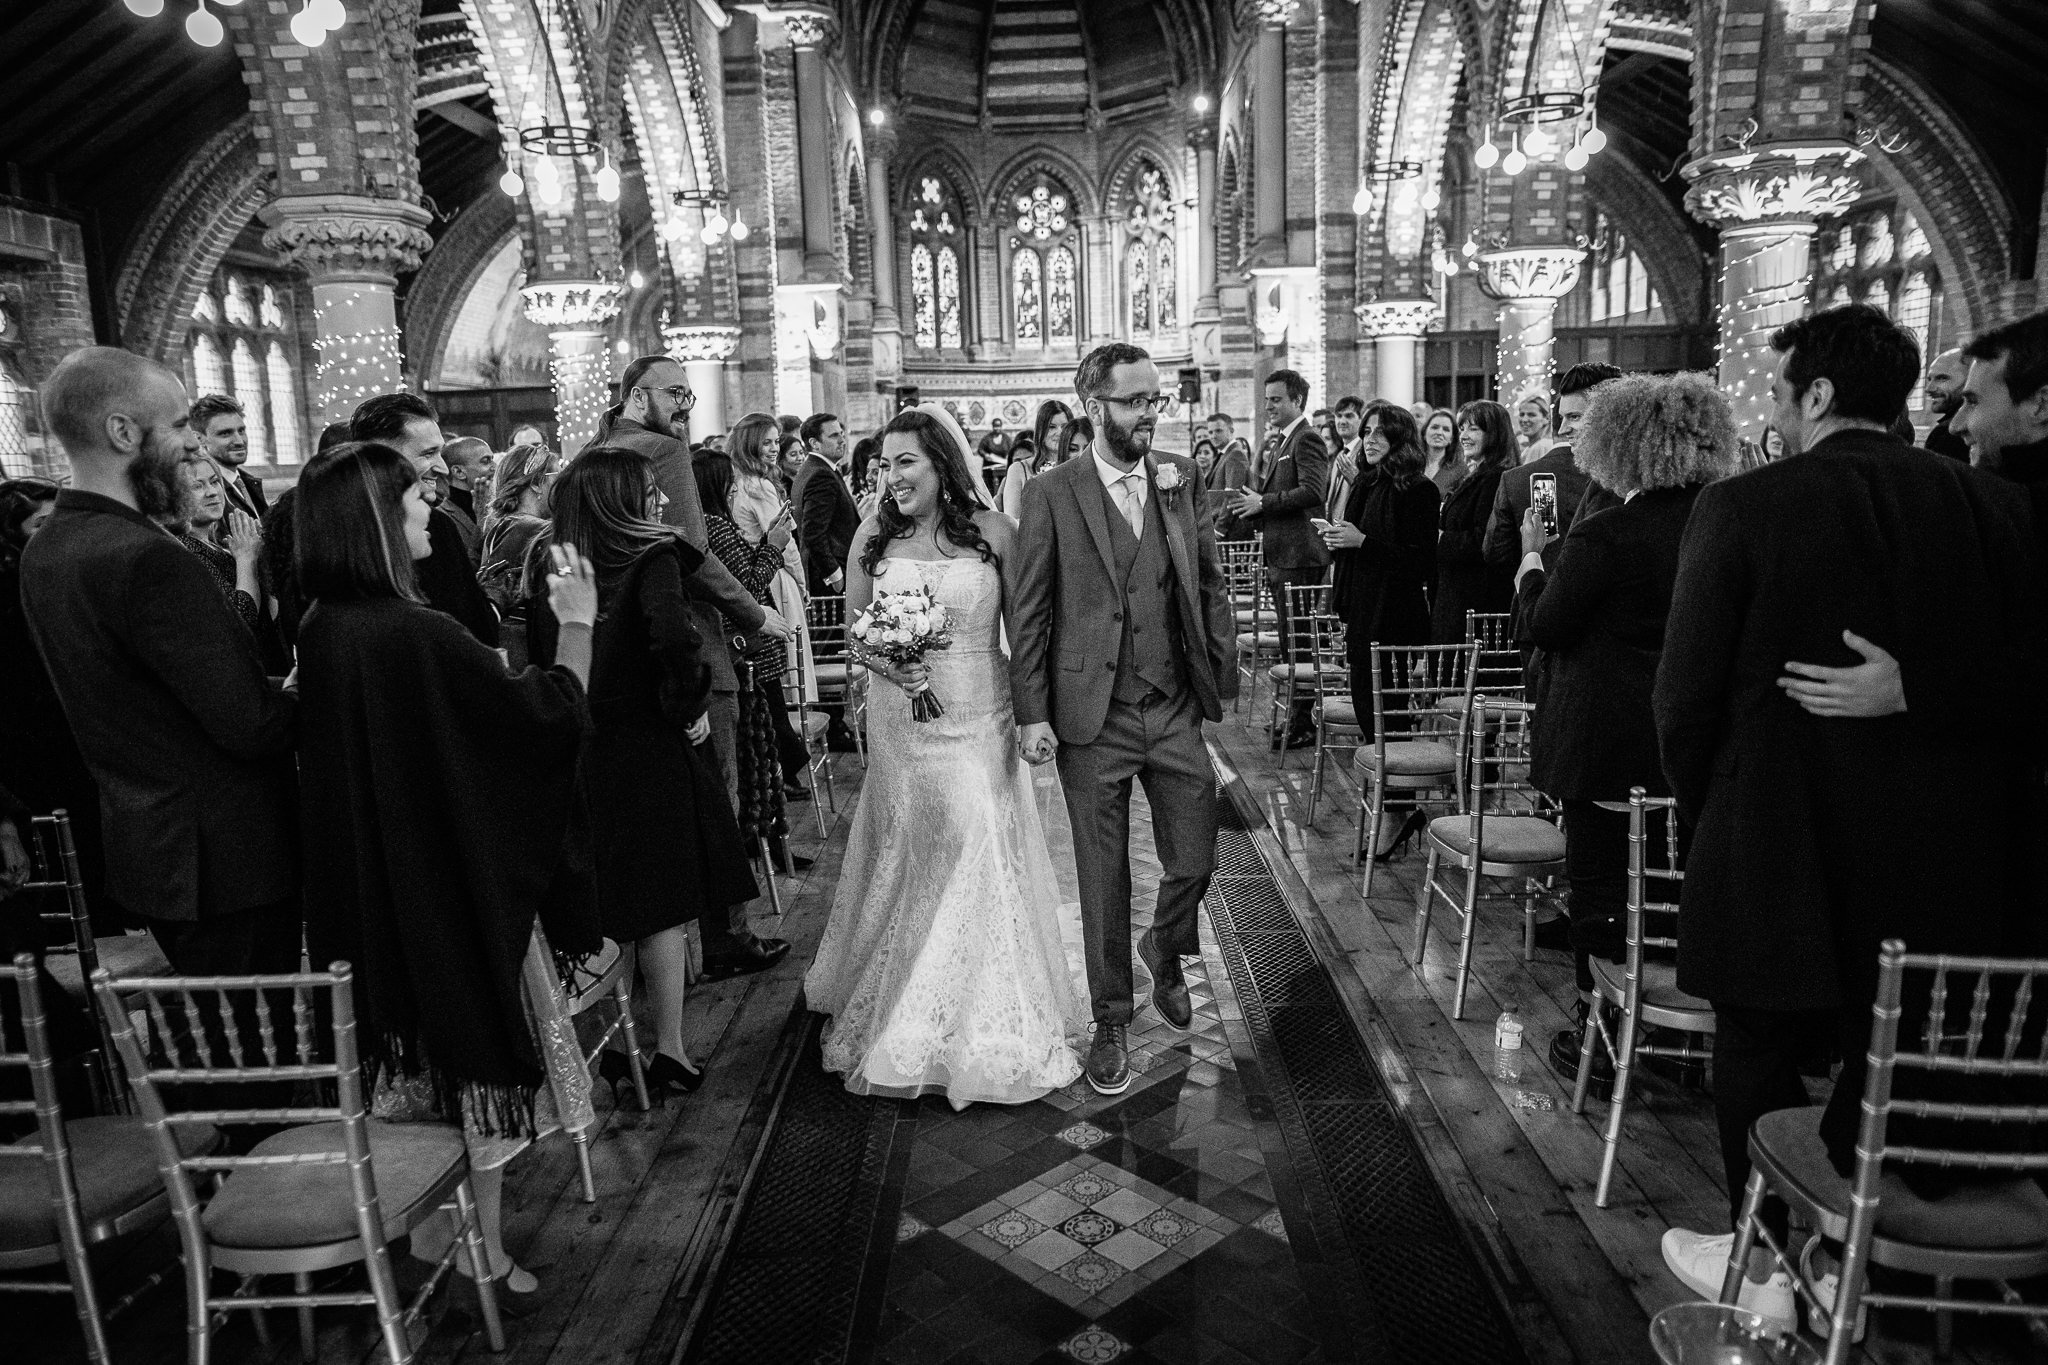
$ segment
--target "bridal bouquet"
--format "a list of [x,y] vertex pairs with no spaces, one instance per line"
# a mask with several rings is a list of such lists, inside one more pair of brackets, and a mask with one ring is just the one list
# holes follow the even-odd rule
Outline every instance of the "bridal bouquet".
[[[913,590],[878,593],[868,608],[856,615],[850,630],[866,654],[899,667],[921,662],[929,651],[947,648],[953,642],[947,628],[947,612],[926,586]],[[927,685],[912,695],[912,716],[918,722],[928,722],[944,714],[944,708]]]

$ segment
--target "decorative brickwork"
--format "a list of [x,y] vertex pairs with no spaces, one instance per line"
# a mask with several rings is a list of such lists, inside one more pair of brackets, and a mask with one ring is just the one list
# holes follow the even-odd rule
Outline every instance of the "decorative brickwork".
[[203,143],[157,199],[150,215],[133,235],[112,287],[122,346],[165,363],[180,364],[186,323],[192,308],[233,240],[250,222],[270,195],[271,175],[260,165],[254,118],[246,116]]
[[69,217],[10,206],[0,208],[0,297],[23,328],[20,336],[0,339],[9,358],[15,361],[30,384],[40,383],[67,353],[95,342],[87,291],[86,255],[82,227]]

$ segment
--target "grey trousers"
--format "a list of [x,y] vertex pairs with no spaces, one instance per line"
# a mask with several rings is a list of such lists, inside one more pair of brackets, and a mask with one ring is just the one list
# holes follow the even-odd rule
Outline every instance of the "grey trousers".
[[1142,782],[1151,807],[1154,838],[1162,869],[1151,932],[1160,951],[1186,957],[1200,953],[1196,912],[1213,874],[1217,825],[1215,775],[1203,741],[1199,706],[1191,688],[1177,694],[1134,704],[1112,700],[1102,733],[1089,745],[1061,745],[1056,758],[1071,822],[1083,919],[1084,951],[1094,1019],[1099,1023],[1129,1024],[1134,1012],[1131,927],[1130,802],[1133,777]]
[[[736,694],[728,691],[713,691],[707,713],[711,722],[711,742],[715,750],[729,801],[737,810],[737,735],[738,713]],[[743,936],[750,931],[749,901],[730,906],[728,926],[723,929],[707,922],[699,926],[708,949],[728,938]]]

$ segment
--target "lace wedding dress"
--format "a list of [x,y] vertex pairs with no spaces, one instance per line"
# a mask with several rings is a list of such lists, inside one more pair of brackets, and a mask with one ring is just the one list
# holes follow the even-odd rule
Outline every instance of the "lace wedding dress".
[[1001,587],[996,569],[974,557],[931,562],[887,558],[878,567],[876,592],[930,587],[949,613],[953,644],[927,655],[932,689],[946,713],[929,723],[913,720],[908,696],[884,678],[870,681],[868,712],[869,764],[828,926],[805,983],[810,1008],[832,1016],[823,1038],[823,1063],[856,1093],[907,1096],[942,1091],[954,1105],[1023,1102],[1073,1082],[1081,1069],[1070,1039],[1084,1033],[1088,1013],[1062,943],[1060,894],[1028,769],[1016,753],[1007,664],[998,642]]

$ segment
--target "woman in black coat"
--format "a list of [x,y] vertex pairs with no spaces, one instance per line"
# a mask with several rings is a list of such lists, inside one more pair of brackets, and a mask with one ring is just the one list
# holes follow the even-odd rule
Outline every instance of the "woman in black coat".
[[1344,622],[1354,706],[1366,739],[1373,738],[1371,646],[1429,644],[1432,620],[1425,592],[1434,565],[1440,497],[1436,484],[1424,475],[1426,460],[1410,411],[1377,399],[1365,409],[1362,438],[1370,465],[1350,490],[1340,517],[1322,533],[1333,559],[1332,607]]
[[1466,612],[1499,613],[1508,611],[1513,596],[1512,577],[1487,564],[1482,551],[1501,477],[1518,459],[1512,418],[1507,409],[1494,401],[1480,400],[1466,404],[1458,415],[1458,437],[1467,472],[1442,504],[1440,531],[1436,552],[1437,582],[1433,607],[1432,643],[1462,643],[1466,637]]
[[[616,447],[583,450],[557,477],[549,495],[553,545],[573,547],[596,568],[600,605],[589,688],[593,730],[581,768],[592,820],[599,915],[607,937],[636,943],[640,970],[649,988],[658,1046],[647,1076],[657,1085],[691,1091],[701,1083],[702,1072],[689,1062],[682,1035],[689,962],[687,924],[708,912],[720,924],[730,907],[758,894],[722,776],[708,741],[711,680],[683,587],[704,556],[659,520],[661,498],[648,457]],[[553,659],[557,641],[553,614],[537,601],[529,614],[529,649],[536,663]]]
[[1626,801],[1632,786],[1665,796],[1651,699],[1687,521],[1701,488],[1737,469],[1736,432],[1728,403],[1707,375],[1682,374],[1670,377],[1630,376],[1598,386],[1574,442],[1574,460],[1599,487],[1626,501],[1577,519],[1554,555],[1546,553],[1543,526],[1532,510],[1520,529],[1526,558],[1518,577],[1517,613],[1524,643],[1537,646],[1530,781],[1565,808],[1572,945],[1579,990],[1589,997],[1593,987],[1588,954],[1621,961],[1624,953],[1628,816],[1595,803]]

